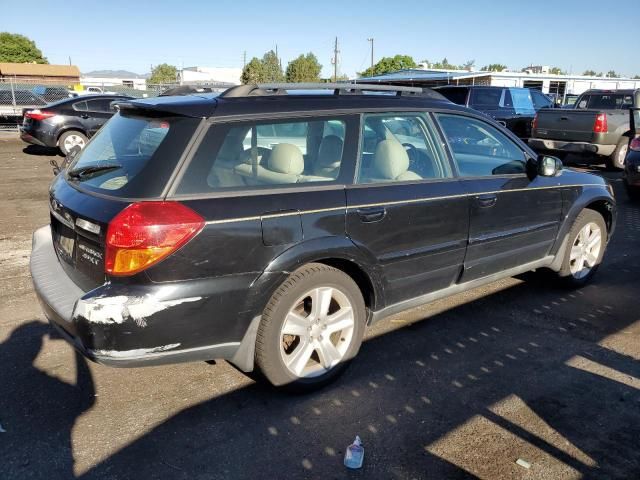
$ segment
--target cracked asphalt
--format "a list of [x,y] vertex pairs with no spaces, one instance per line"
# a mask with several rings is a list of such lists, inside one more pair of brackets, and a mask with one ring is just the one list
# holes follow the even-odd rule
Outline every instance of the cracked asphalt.
[[[52,176],[48,162],[54,153],[27,146],[7,135],[0,137],[0,427],[0,479],[242,479],[246,478],[489,479],[640,479],[640,204],[630,204],[622,188],[619,174],[590,168],[612,180],[619,203],[617,230],[593,284],[575,292],[556,288],[548,278],[533,274],[508,279],[395,316],[372,328],[357,360],[337,383],[313,395],[291,396],[251,380],[224,362],[186,364],[138,369],[113,369],[84,361],[48,327],[35,299],[28,270],[31,231],[48,221],[47,188]],[[365,445],[364,468],[348,472],[342,464],[344,449],[359,434]]]

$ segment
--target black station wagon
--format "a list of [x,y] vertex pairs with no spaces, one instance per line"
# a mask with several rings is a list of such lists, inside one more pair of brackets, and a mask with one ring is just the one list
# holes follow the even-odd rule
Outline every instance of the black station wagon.
[[50,225],[34,232],[31,268],[34,286],[47,316],[63,337],[91,360],[114,366],[139,366],[198,360],[225,359],[247,373],[258,368],[271,383],[312,389],[336,377],[358,352],[366,326],[392,314],[505,277],[542,268],[556,272],[568,285],[581,286],[595,274],[615,225],[615,203],[610,186],[600,177],[568,170],[554,157],[537,156],[510,131],[483,115],[454,104],[432,91],[418,88],[343,84],[271,84],[238,86],[221,93],[120,101],[117,113],[55,179],[50,187]]

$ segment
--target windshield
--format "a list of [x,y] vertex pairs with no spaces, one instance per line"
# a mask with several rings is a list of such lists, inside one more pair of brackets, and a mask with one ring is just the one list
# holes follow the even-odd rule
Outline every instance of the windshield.
[[196,129],[199,120],[187,117],[150,117],[119,113],[105,124],[72,162],[67,171],[68,181],[87,189],[109,195],[124,198],[154,198],[160,196],[188,142]]

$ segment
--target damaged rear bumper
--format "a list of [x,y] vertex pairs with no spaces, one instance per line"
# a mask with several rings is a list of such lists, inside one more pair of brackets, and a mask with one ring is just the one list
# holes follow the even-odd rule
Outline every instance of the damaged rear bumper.
[[[253,368],[253,345],[259,319],[236,324],[234,329],[226,328],[206,314],[208,302],[219,303],[217,297],[211,295],[211,282],[199,281],[178,285],[173,284],[117,285],[108,282],[92,291],[84,292],[66,274],[55,253],[49,225],[34,231],[30,267],[35,291],[45,314],[60,335],[85,356],[93,361],[107,365],[121,367],[147,366],[191,361],[221,359],[229,360],[247,372]],[[219,341],[211,342],[211,331],[218,332]]]

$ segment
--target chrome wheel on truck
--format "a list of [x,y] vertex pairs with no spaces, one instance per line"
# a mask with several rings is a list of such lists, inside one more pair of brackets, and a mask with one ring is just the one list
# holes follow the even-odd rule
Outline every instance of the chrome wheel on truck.
[[348,361],[356,355],[362,342],[366,318],[364,301],[360,290],[352,278],[342,271],[324,264],[312,263],[295,270],[273,295],[263,313],[256,341],[256,362],[261,371],[273,385],[292,387],[296,389],[308,389],[320,387],[344,371]]

